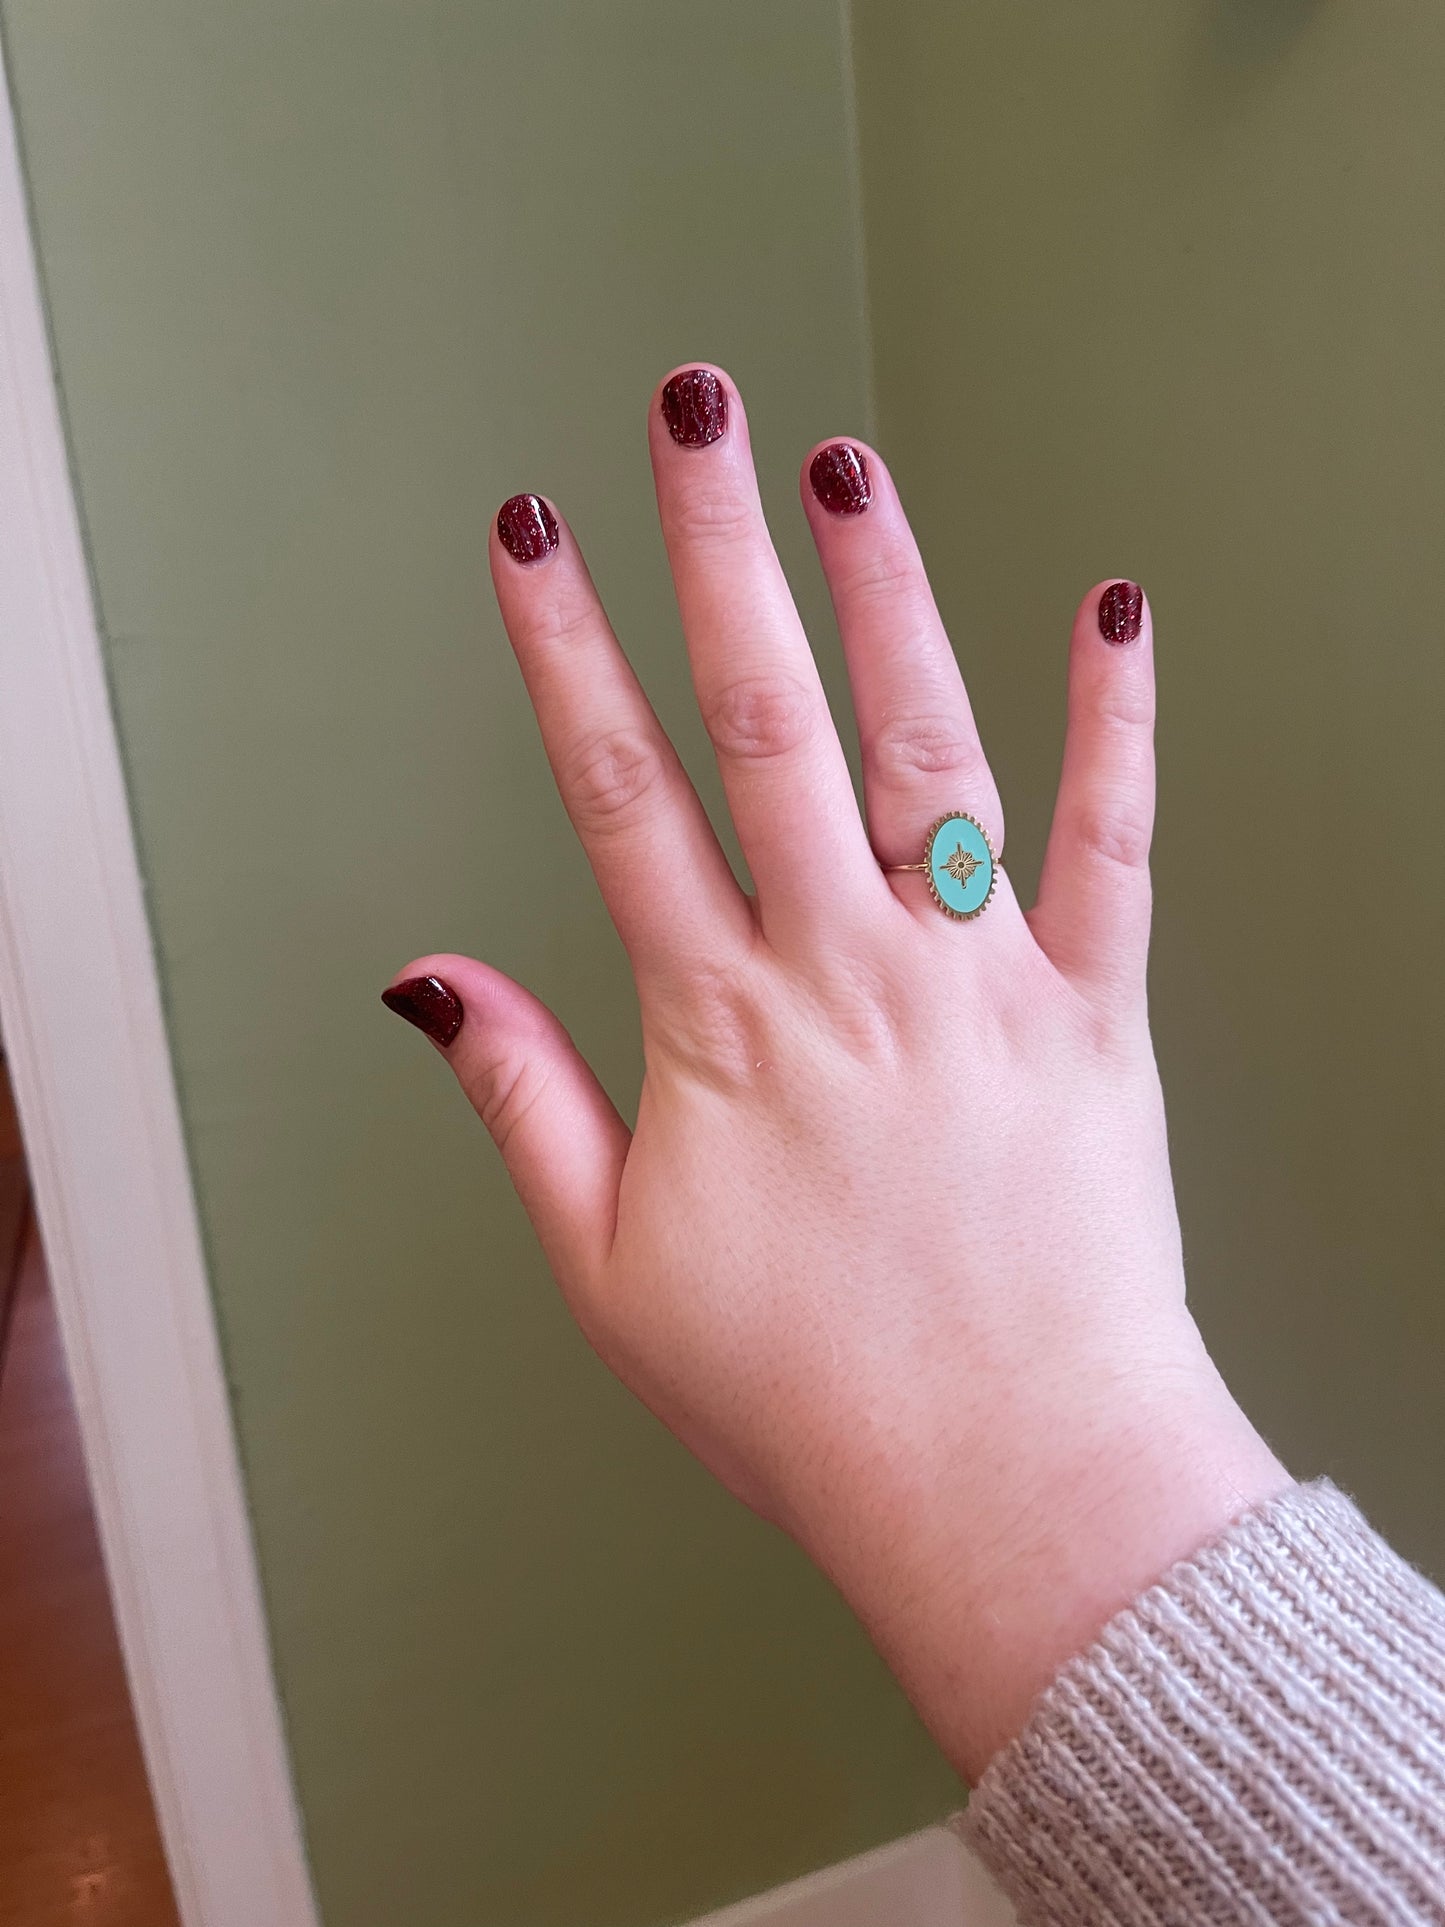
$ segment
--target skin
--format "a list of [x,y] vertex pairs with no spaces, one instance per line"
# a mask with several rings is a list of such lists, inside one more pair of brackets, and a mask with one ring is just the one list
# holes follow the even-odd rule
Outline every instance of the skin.
[[729,431],[706,449],[674,445],[655,395],[647,418],[658,501],[697,694],[757,894],[738,887],[701,804],[612,633],[564,519],[554,553],[523,566],[491,535],[495,589],[561,793],[634,967],[647,1064],[635,1129],[629,1131],[554,1015],[486,963],[448,954],[418,958],[397,979],[436,974],[462,999],[466,1020],[445,1055],[500,1150],[573,1314],[606,1364],[744,1501],[793,1536],[840,1587],[962,1776],[974,1781],[1064,1661],[1163,1571],[1290,1480],[1227,1393],[1188,1314],[1161,1096],[1146,1013],[1154,701],[1152,619],[1130,645],[1102,640],[1093,588],[1073,622],[1064,766],[1038,903],[1025,914],[1004,873],[986,915],[965,923],[941,915],[921,874],[886,874],[881,865],[920,860],[927,828],[946,809],[972,812],[1002,851],[1003,815],[956,662],[885,463],[865,448],[874,494],[864,514],[833,516],[801,488],[838,617],[864,753],[866,825],[758,499],[742,401],[729,381]]

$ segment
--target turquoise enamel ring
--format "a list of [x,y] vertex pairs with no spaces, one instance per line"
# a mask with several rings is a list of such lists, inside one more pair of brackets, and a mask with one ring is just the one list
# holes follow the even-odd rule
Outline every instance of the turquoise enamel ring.
[[913,871],[925,873],[935,903],[947,916],[965,921],[981,915],[993,898],[1000,865],[989,837],[977,819],[965,812],[953,811],[937,819],[929,829],[923,862],[888,866],[891,871]]

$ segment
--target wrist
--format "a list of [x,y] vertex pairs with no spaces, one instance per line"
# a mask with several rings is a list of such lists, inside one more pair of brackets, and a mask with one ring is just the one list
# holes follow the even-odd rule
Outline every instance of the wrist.
[[895,1453],[860,1482],[846,1516],[800,1538],[848,1598],[944,1751],[972,1784],[997,1750],[1022,1729],[1034,1702],[1067,1659],[1089,1645],[1115,1613],[1245,1513],[1287,1488],[1291,1479],[1232,1399],[1200,1345],[1197,1358],[1165,1375],[1121,1374],[1116,1385],[1096,1376],[1087,1399],[1011,1411],[1008,1424],[928,1452]]

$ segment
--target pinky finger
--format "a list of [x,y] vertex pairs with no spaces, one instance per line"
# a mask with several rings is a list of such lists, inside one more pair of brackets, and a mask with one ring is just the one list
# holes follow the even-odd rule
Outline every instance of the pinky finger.
[[1129,581],[1111,581],[1091,589],[1075,617],[1070,655],[1067,735],[1062,773],[1037,903],[1028,920],[1038,942],[1059,970],[1087,991],[1126,1001],[1143,994],[1152,899],[1148,863],[1154,813],[1155,775],[1153,734],[1155,710],[1152,622],[1144,592]]

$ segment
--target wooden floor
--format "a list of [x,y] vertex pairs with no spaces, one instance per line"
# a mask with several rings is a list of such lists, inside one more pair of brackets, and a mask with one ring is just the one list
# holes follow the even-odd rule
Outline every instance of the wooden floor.
[[175,1913],[112,1620],[56,1320],[38,1240],[32,1229],[24,1235],[0,1371],[0,1922],[6,1927],[177,1927]]

